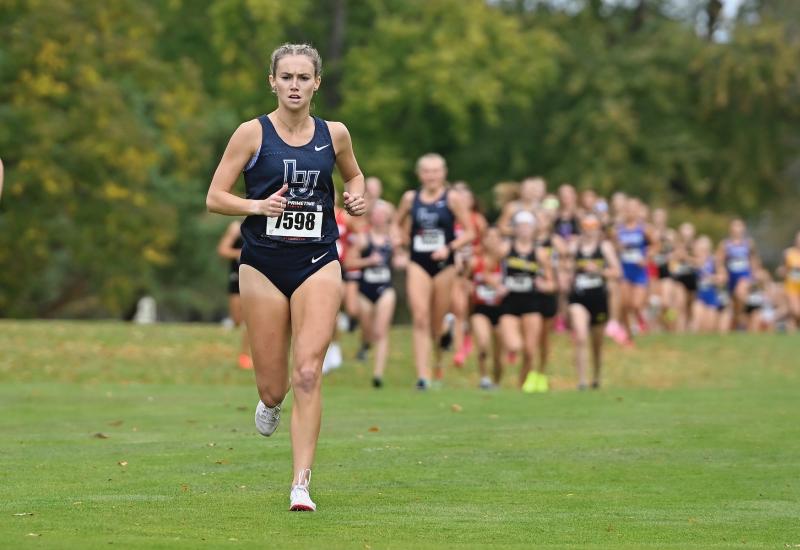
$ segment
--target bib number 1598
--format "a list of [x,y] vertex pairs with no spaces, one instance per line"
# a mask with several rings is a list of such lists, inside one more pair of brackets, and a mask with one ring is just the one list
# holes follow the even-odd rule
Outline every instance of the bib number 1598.
[[268,218],[266,232],[267,236],[294,237],[320,238],[323,216],[323,212],[308,212],[300,211],[296,212],[284,211],[280,216]]

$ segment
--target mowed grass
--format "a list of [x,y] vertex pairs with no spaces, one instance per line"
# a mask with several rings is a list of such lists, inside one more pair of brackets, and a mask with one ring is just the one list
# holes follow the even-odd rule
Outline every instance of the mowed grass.
[[[237,335],[214,326],[165,325],[142,327],[113,323],[0,322],[0,547],[7,548],[403,548],[555,547],[598,548],[779,548],[800,546],[800,335],[654,336],[641,339],[633,351],[609,345],[605,388],[598,392],[575,392],[568,337],[555,338],[553,393],[523,396],[509,385],[495,392],[479,392],[473,362],[463,371],[449,370],[444,389],[421,394],[413,390],[409,331],[395,330],[387,388],[377,392],[369,386],[370,366],[351,361],[324,380],[324,418],[312,488],[319,510],[315,515],[287,513],[290,475],[289,401],[280,430],[269,440],[255,433],[252,417],[257,398],[251,374],[233,368]],[[343,340],[347,357],[352,358],[357,339],[347,334]]]

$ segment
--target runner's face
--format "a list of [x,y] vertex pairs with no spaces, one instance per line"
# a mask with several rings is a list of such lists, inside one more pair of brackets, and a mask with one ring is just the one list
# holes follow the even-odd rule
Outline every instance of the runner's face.
[[731,236],[736,239],[743,238],[745,233],[745,228],[744,223],[740,220],[735,220],[731,223],[730,230]]
[[425,160],[420,164],[418,172],[418,177],[423,187],[432,188],[443,185],[446,177],[446,169],[444,163],[438,159],[431,158]]
[[290,55],[279,60],[276,67],[276,75],[270,75],[270,84],[275,91],[281,106],[293,111],[308,109],[314,93],[320,83],[320,78],[314,75],[314,66],[311,60],[305,55]]
[[528,240],[532,240],[535,236],[536,228],[535,224],[531,223],[524,222],[522,223],[516,223],[514,230],[515,236],[520,239]]
[[389,213],[386,207],[381,204],[377,204],[373,209],[370,217],[370,221],[374,229],[379,230],[383,230],[387,226],[389,217]]

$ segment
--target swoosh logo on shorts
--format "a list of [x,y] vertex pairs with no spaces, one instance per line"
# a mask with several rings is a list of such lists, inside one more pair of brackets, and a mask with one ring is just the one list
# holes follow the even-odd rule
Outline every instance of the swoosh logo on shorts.
[[314,146],[315,151],[320,151],[330,146],[330,144],[327,144],[321,147]]
[[311,262],[313,264],[317,263],[320,260],[324,257],[330,252],[328,251],[322,255],[316,258],[312,257]]

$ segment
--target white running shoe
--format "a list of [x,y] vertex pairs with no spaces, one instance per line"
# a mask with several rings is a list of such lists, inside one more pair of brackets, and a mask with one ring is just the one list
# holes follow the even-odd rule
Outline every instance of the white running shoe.
[[330,354],[331,368],[336,369],[342,366],[343,359],[340,345],[336,342],[332,342],[329,348]]
[[268,407],[261,401],[259,401],[255,413],[255,424],[260,434],[267,437],[273,434],[278,426],[280,419],[281,404],[279,404],[274,407]]
[[290,511],[316,511],[316,504],[311,500],[308,487],[309,487],[311,476],[311,469],[302,471],[299,477],[300,480],[298,484],[292,486],[290,497]]

